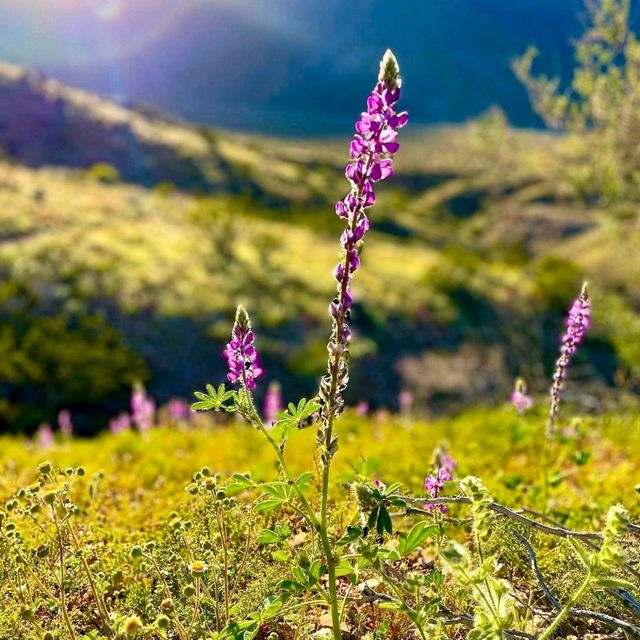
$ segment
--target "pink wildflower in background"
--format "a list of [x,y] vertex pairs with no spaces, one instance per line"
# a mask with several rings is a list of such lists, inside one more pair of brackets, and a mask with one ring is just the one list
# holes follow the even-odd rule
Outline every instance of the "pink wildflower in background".
[[171,398],[167,404],[167,410],[171,419],[174,421],[185,421],[189,419],[191,415],[190,405],[183,399],[177,398]]
[[71,414],[69,410],[64,409],[59,412],[58,417],[58,426],[64,438],[71,438],[73,435],[73,425],[71,417]]
[[457,467],[456,461],[452,458],[448,452],[444,447],[440,447],[437,451],[435,456],[436,466],[445,469],[449,474],[451,479]]
[[412,392],[408,390],[404,389],[399,392],[398,397],[398,404],[400,413],[409,413],[413,406],[414,400],[414,396]]
[[148,431],[153,425],[156,407],[155,402],[147,394],[143,386],[138,384],[133,390],[131,398],[131,412],[132,422],[139,431]]
[[356,409],[356,411],[357,415],[361,417],[365,417],[368,415],[369,411],[369,404],[366,400],[362,400],[357,404]]
[[36,438],[38,446],[42,449],[46,449],[51,448],[54,444],[54,435],[53,431],[51,427],[48,423],[41,423],[36,433]]
[[533,400],[527,393],[527,388],[525,382],[520,377],[516,381],[514,390],[511,396],[510,400],[515,409],[518,414],[521,414],[533,406]]
[[278,382],[271,382],[266,393],[264,402],[263,411],[264,418],[266,423],[271,425],[275,423],[277,419],[277,415],[283,410],[283,402],[282,398],[281,387]]
[[126,430],[130,429],[132,425],[132,421],[130,416],[127,412],[123,412],[116,417],[112,418],[109,423],[109,429],[111,433],[116,434]]

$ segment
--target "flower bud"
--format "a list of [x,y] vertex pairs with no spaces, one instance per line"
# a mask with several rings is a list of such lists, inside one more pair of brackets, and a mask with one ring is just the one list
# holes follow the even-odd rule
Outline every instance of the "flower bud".
[[130,553],[130,557],[134,559],[137,559],[142,557],[143,556],[143,552],[142,548],[138,545],[135,545],[131,548]]
[[185,597],[191,597],[195,595],[196,591],[193,585],[185,585],[187,586],[183,587],[182,592]]
[[163,612],[168,613],[174,611],[175,607],[173,600],[169,598],[166,598],[162,600],[160,607]]
[[52,469],[52,463],[48,461],[47,461],[40,463],[37,468],[37,469],[40,473],[45,474],[45,475],[50,473]]
[[133,637],[138,634],[141,630],[143,626],[140,618],[136,616],[133,616],[126,619],[124,623],[124,632],[127,637]]

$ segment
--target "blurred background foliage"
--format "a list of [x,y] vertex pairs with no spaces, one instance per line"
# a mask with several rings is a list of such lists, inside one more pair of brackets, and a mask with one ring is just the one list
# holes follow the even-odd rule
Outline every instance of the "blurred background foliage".
[[[282,382],[288,399],[313,393],[326,360],[327,314],[340,225],[332,205],[344,193],[345,140],[265,137],[192,126],[151,109],[133,108],[59,84],[24,68],[0,64],[0,285],[0,423],[5,430],[31,430],[69,408],[81,433],[94,432],[127,404],[131,384],[141,380],[161,403],[225,377],[221,351],[228,337],[235,306],[242,302],[252,315],[268,379]],[[353,371],[348,401],[397,408],[400,391],[410,391],[416,407],[426,412],[457,411],[468,405],[503,402],[518,375],[525,377],[534,391],[544,392],[556,355],[564,314],[584,278],[592,284],[594,326],[571,374],[581,381],[579,401],[587,408],[606,406],[613,389],[631,402],[640,389],[640,260],[638,121],[640,46],[628,27],[630,6],[626,0],[602,0],[592,4],[589,25],[578,44],[571,81],[533,75],[534,50],[514,62],[515,71],[530,93],[533,107],[556,132],[513,128],[498,106],[464,125],[406,129],[394,179],[381,189],[355,289]]]

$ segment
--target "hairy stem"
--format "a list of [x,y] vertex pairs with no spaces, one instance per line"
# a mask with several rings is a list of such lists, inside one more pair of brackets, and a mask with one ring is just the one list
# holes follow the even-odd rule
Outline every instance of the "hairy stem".
[[557,615],[548,628],[543,633],[538,640],[548,640],[557,628],[569,614],[574,604],[579,601],[589,587],[592,576],[591,572],[588,572],[582,584],[567,603]]

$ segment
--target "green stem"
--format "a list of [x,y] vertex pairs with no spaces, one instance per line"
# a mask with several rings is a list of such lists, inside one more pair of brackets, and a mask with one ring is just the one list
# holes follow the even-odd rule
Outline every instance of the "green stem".
[[[52,600],[56,599],[54,595],[44,584],[39,578],[27,560],[9,537],[5,533],[1,528],[0,533],[14,551],[20,560],[22,565],[30,574],[38,586],[45,595]],[[57,545],[58,541],[54,539],[55,544]]]
[[331,612],[334,640],[341,640],[339,605],[336,584],[336,564],[328,533],[328,523],[327,512],[329,481],[329,462],[323,468],[321,517],[319,521],[308,501],[295,482],[286,465],[282,451],[266,429],[255,408],[252,396],[245,385],[245,392],[247,397],[251,419],[267,440],[274,451],[285,476],[290,483],[308,516],[310,523],[318,531],[326,560],[329,586],[329,601]]
[[226,530],[224,522],[224,516],[220,517],[219,509],[216,505],[215,515],[218,525],[223,552],[223,581],[224,589],[225,623],[228,623],[230,615],[229,606],[229,596],[230,598],[228,575],[229,569],[228,546]]
[[57,533],[59,548],[59,566],[60,574],[59,578],[60,600],[60,604],[61,614],[69,632],[71,640],[76,640],[76,635],[69,617],[66,604],[66,594],[64,585],[65,577],[64,552],[64,545],[61,531],[55,510],[55,506],[52,506],[52,510],[54,522]]
[[286,615],[299,609],[314,606],[320,606],[328,604],[323,600],[313,600],[309,601],[306,601],[295,604],[288,607],[279,611],[277,615]]
[[539,640],[548,640],[552,635],[555,630],[569,614],[574,604],[579,601],[589,587],[592,577],[591,572],[588,572],[587,576],[579,588],[568,602],[558,614],[549,626],[539,638]]
[[103,599],[96,586],[92,576],[90,568],[84,554],[84,551],[70,520],[68,525],[74,547],[80,556],[82,564],[95,600],[99,615],[102,621],[104,631],[110,639],[113,637],[110,627],[109,621],[109,617],[107,609]]
[[319,533],[326,558],[328,578],[329,596],[333,629],[333,633],[335,640],[341,640],[342,636],[340,626],[340,617],[336,583],[336,564],[328,535],[328,497],[330,474],[330,460],[327,461],[323,468],[322,496],[321,509],[321,520]]

